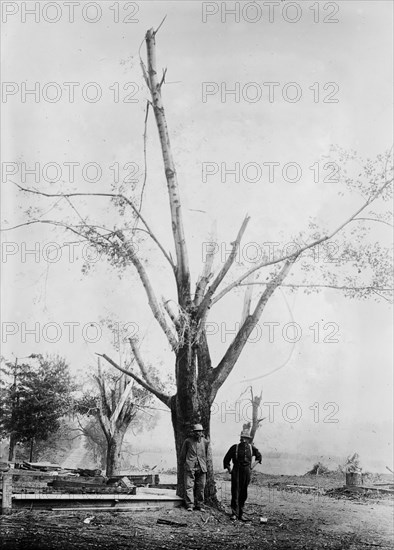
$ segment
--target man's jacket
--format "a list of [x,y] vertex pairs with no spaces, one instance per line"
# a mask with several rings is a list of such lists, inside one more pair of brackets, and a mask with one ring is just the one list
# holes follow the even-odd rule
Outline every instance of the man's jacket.
[[243,442],[239,442],[241,443],[232,446],[229,450],[225,456],[223,461],[224,469],[226,469],[230,466],[230,462],[233,462],[234,467],[250,467],[252,462],[253,455],[260,464],[262,460],[262,456],[256,447],[249,443]]
[[185,467],[186,471],[192,471],[197,468],[200,468],[203,473],[207,473],[207,457],[208,451],[209,441],[203,437],[198,441],[191,437],[185,440],[182,447],[181,454],[181,460],[185,463]]

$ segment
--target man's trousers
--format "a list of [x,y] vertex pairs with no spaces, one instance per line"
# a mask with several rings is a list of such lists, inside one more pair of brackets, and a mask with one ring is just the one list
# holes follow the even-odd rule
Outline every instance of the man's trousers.
[[251,470],[250,466],[244,467],[238,467],[234,467],[231,473],[231,496],[232,494],[231,505],[232,513],[241,519],[243,512],[244,506],[247,499],[247,492],[248,486],[250,482],[251,476]]
[[204,492],[206,481],[206,473],[202,473],[201,469],[196,469],[191,471],[186,470],[184,475],[185,487],[185,503],[188,508],[192,507],[195,501],[196,506],[201,505],[204,501]]

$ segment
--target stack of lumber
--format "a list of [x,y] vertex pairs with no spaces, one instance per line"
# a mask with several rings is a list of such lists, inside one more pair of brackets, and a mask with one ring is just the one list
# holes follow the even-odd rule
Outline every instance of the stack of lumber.
[[119,483],[115,486],[114,484],[108,485],[105,478],[101,476],[95,476],[97,477],[85,478],[80,477],[72,479],[73,480],[58,478],[47,484],[55,491],[72,494],[111,494],[115,493],[124,494],[136,494],[136,487],[129,482],[129,484]]
[[36,463],[25,461],[23,463],[18,465],[20,467],[17,469],[26,470],[31,470],[35,471],[48,472],[59,471],[63,468],[58,464],[53,464],[49,462],[38,462]]
[[146,474],[142,473],[140,474],[135,474],[117,475],[113,476],[108,480],[108,484],[114,484],[118,483],[122,480],[127,479],[135,485],[138,486],[158,485],[160,482],[160,478],[158,474]]

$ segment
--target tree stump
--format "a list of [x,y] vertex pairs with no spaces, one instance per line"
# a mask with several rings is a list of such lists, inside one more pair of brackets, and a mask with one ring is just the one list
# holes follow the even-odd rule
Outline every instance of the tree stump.
[[362,484],[362,474],[358,472],[349,472],[347,473],[346,474],[346,486],[361,486]]

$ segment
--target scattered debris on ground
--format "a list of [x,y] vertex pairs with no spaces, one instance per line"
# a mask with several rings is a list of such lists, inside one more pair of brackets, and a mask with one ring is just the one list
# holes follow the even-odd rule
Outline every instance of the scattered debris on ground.
[[335,472],[330,471],[329,468],[320,462],[316,462],[318,463],[315,463],[312,469],[305,474],[306,475],[326,475],[334,473]]
[[59,548],[81,550],[238,550],[323,550],[365,550],[373,548],[388,550],[392,548],[392,527],[393,495],[381,490],[387,488],[393,481],[393,476],[381,475],[377,488],[361,490],[344,486],[344,474],[339,472],[332,475],[277,476],[254,472],[245,512],[245,522],[230,520],[230,483],[227,474],[217,475],[217,484],[220,489],[225,512],[205,506],[203,510],[189,513],[182,507],[165,510],[159,507],[146,511],[129,510],[119,513],[110,510],[18,511],[9,516],[0,517],[0,536],[2,540],[2,550],[54,550]]

